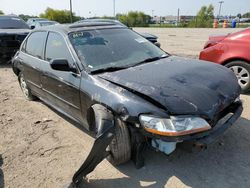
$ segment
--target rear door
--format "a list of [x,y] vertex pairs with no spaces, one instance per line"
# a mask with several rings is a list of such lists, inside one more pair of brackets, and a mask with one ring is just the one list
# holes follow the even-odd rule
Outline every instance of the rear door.
[[82,118],[80,107],[80,97],[79,92],[80,83],[81,79],[80,72],[77,73],[61,71],[53,70],[50,65],[50,62],[55,59],[66,59],[69,63],[71,67],[76,67],[76,64],[72,55],[69,49],[66,41],[62,35],[58,33],[53,32],[49,32],[46,45],[45,52],[45,59],[46,63],[42,67],[42,72],[41,81],[43,90],[46,94],[46,98],[54,107],[81,122]]
[[33,92],[39,95],[41,94],[41,85],[40,74],[41,66],[44,62],[43,57],[44,59],[44,49],[45,43],[47,36],[47,32],[42,32],[38,31],[40,32],[35,32],[31,34],[25,42],[18,57],[18,61],[22,64],[23,68],[23,73],[29,87],[32,91]]

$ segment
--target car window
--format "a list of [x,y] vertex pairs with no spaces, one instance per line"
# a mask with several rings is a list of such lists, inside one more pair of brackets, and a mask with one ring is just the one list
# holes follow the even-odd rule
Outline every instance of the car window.
[[166,56],[166,53],[144,38],[129,29],[124,28],[114,29],[103,29],[83,31],[78,31],[70,33],[69,36],[71,42],[80,60],[85,63],[90,71],[94,71],[100,69],[104,69],[110,67],[127,67],[132,66],[137,63],[146,60],[144,59]]
[[29,29],[29,26],[21,19],[17,17],[1,17],[0,20],[0,29]]
[[71,63],[73,62],[72,57],[70,53],[66,43],[62,36],[61,35],[56,33],[50,32],[47,40],[46,51],[45,55],[45,59],[48,61],[50,61],[54,59],[66,59]]
[[35,57],[42,59],[43,57],[43,50],[44,48],[47,35],[47,32],[35,32],[31,34],[27,40],[26,49],[26,53],[27,53]]

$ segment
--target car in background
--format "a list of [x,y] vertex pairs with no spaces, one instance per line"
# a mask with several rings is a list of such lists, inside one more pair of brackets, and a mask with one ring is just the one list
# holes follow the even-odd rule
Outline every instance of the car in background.
[[250,91],[250,28],[234,33],[225,35],[214,36],[210,36],[208,41],[205,45],[203,50],[200,53],[199,59],[203,60],[210,61],[227,67],[232,70],[235,74],[238,80],[238,82],[242,89],[243,93]]
[[240,116],[243,110],[241,101],[239,100],[240,88],[233,73],[225,67],[202,61],[172,56],[160,49],[137,33],[127,27],[118,24],[107,22],[87,22],[69,25],[58,25],[51,27],[44,27],[38,30],[33,30],[26,39],[13,59],[13,71],[17,76],[22,90],[27,100],[34,100],[37,96],[47,104],[83,126],[95,136],[96,140],[90,153],[85,162],[72,180],[77,180],[80,174],[85,175],[89,173],[107,156],[109,161],[116,165],[124,163],[132,158],[138,168],[143,166],[143,149],[147,145],[151,145],[156,149],[168,154],[172,153],[180,142],[186,143],[191,145],[204,146],[219,138],[221,134],[231,127]]
[[41,21],[50,21],[47,19],[43,18],[39,18],[35,17],[37,18],[29,18],[26,23],[28,24],[31,29],[33,28],[34,30],[35,23]]
[[[80,23],[93,22],[97,22],[102,23],[100,22],[104,22],[108,23],[107,22],[120,25],[126,27],[127,27],[127,26],[120,22],[120,21],[112,19],[85,19],[81,20],[74,23]],[[158,41],[158,37],[154,35],[147,33],[139,33],[140,35],[148,40],[154,44],[158,47],[162,46],[161,45]]]
[[54,25],[59,24],[58,22],[54,21],[39,21],[35,22],[35,25],[30,28],[33,29],[38,29],[42,27]]
[[0,16],[0,63],[7,62],[11,60],[11,59],[19,48],[22,42],[28,34],[30,31],[29,26],[20,18],[16,16]]

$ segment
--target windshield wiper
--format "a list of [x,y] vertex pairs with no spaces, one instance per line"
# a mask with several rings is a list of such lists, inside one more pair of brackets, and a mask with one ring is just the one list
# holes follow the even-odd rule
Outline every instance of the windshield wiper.
[[120,70],[125,69],[132,67],[137,66],[141,64],[142,64],[155,61],[161,59],[168,57],[169,57],[168,55],[164,55],[164,56],[149,58],[146,59],[135,64],[127,66],[113,66],[105,68],[103,68],[91,71],[91,74],[94,74],[106,72],[112,72]]
[[115,66],[111,67],[103,68],[91,71],[91,74],[103,73],[104,72],[112,72],[124,69],[128,68],[130,67],[118,67]]
[[151,62],[159,60],[165,58],[170,57],[166,55],[158,57],[156,57],[148,58],[133,65],[132,66],[132,67],[137,66],[142,64]]

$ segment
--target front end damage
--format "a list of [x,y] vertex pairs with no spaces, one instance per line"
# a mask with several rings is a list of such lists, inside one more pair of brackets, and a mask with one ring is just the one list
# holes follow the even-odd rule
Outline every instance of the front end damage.
[[[156,149],[168,154],[172,153],[175,149],[178,143],[183,149],[191,151],[191,150],[204,149],[209,145],[215,142],[227,129],[231,127],[240,116],[243,110],[242,102],[238,100],[218,114],[217,119],[213,123],[211,130],[198,133],[179,136],[164,136],[151,133],[142,128],[138,128],[129,126],[131,136],[132,154],[132,159],[135,164],[136,168],[140,168],[144,166],[144,159],[143,152],[147,145],[150,140],[152,145]],[[113,121],[109,121],[105,120],[100,122],[102,128],[99,130],[98,135],[88,156],[82,165],[79,169],[74,175],[70,187],[77,187],[88,174],[92,172],[99,163],[107,157],[110,153],[106,150],[113,138],[115,133],[115,127]],[[221,124],[217,123],[221,120],[226,117],[228,118]]]
[[[208,63],[199,63],[186,59],[174,57],[170,57],[153,64],[147,64],[123,70],[96,75],[90,81],[86,81],[82,83],[84,91],[88,93],[97,93],[100,95],[94,95],[93,100],[108,107],[114,111],[119,118],[126,122],[130,133],[132,154],[131,158],[135,164],[136,168],[141,168],[144,164],[144,160],[143,151],[148,145],[169,155],[179,146],[187,150],[200,149],[204,149],[210,144],[216,141],[227,129],[231,127],[240,116],[243,110],[242,103],[238,98],[240,94],[240,88],[234,75],[227,69],[221,66],[213,66]],[[115,126],[110,124],[105,131],[100,131],[98,136],[89,155],[83,165],[77,172],[73,179],[74,185],[82,178],[92,171],[110,152],[105,150],[113,138]],[[157,126],[157,120],[179,121],[178,117],[186,116],[189,123],[186,130],[181,126],[171,126],[167,129],[150,127],[150,124],[143,124],[141,120],[142,115],[146,117],[153,117],[153,124]],[[149,79],[148,75],[155,75]],[[119,113],[122,109],[127,109],[121,111],[126,113]],[[193,72],[197,72],[194,76]]]
[[214,123],[213,121],[212,128],[210,130],[193,134],[189,134],[181,136],[175,137],[166,137],[159,135],[153,134],[144,130],[143,129],[143,134],[147,137],[152,139],[152,146],[168,155],[173,152],[176,148],[176,145],[179,144],[181,148],[182,148],[189,151],[205,149],[211,144],[217,141],[220,136],[235,123],[237,119],[241,116],[243,109],[242,102],[240,101],[236,101],[236,102],[232,104],[227,108],[218,114],[217,119]]

